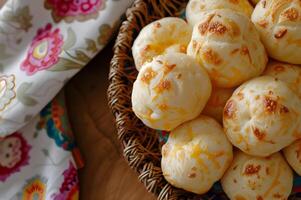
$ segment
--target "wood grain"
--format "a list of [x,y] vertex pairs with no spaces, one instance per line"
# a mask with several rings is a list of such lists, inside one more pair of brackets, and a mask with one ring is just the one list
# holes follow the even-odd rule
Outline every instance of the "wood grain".
[[107,105],[107,97],[106,92],[108,85],[107,79],[109,70],[109,63],[112,56],[111,44],[106,49],[99,54],[96,58],[68,83],[65,90],[70,120],[78,145],[82,153],[85,163],[85,167],[80,172],[80,199],[87,200],[148,200],[155,199],[152,195],[148,193],[142,184],[138,181],[136,173],[129,168],[126,162],[121,155],[121,150],[116,135],[113,117]]

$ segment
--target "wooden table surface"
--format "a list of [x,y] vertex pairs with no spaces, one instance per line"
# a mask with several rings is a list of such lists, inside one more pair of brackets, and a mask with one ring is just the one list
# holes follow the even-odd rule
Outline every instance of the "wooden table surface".
[[85,167],[80,170],[80,199],[85,200],[150,200],[156,198],[147,192],[143,185],[137,180],[137,175],[133,170],[129,168],[126,162],[121,155],[122,153],[119,143],[117,139],[113,117],[107,105],[107,97],[106,92],[108,85],[107,79],[109,70],[109,63],[112,56],[112,44],[103,51],[87,66],[68,83],[66,89],[68,110],[70,121],[72,127],[79,147],[82,153],[85,163]]

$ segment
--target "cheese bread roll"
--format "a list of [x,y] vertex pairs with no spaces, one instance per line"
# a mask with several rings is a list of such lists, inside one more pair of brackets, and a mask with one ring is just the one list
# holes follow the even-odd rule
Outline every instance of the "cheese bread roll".
[[228,10],[217,10],[209,13],[196,25],[194,26],[191,43],[190,41],[187,51],[187,54],[193,57],[201,64],[205,67],[212,81],[214,86],[224,88],[232,88],[250,79],[259,75],[263,72],[267,62],[267,56],[264,47],[261,42],[258,34],[254,26],[251,22],[249,18],[242,14]]
[[226,103],[233,93],[234,91],[234,89],[221,88],[213,88],[212,91],[211,95],[203,111],[203,114],[208,116],[212,117],[217,120],[217,121],[222,123],[223,114],[223,110]]
[[258,156],[268,156],[280,150],[295,141],[299,136],[298,126],[300,122],[300,109],[301,102],[297,95],[281,80],[268,76],[263,76],[251,80],[245,83],[235,90],[232,96],[225,105],[223,116],[223,121],[224,129],[228,137],[232,144],[248,154]]
[[132,104],[133,110],[137,117],[141,119],[144,123],[146,125],[154,129],[164,130],[168,131],[173,129],[182,123],[196,117],[201,113],[211,94],[211,83],[207,73],[193,58],[181,53],[167,53],[167,54],[160,56],[154,58],[152,62],[144,64],[139,73],[136,81],[134,82],[132,96]]
[[285,148],[283,150],[284,155],[289,164],[298,175],[301,175],[301,140],[297,140],[292,144]]
[[268,52],[271,57],[280,61],[287,62],[293,64],[301,64],[301,9],[301,5],[299,0],[261,0],[256,6],[254,11],[252,15],[252,20],[260,34],[262,40]]
[[167,17],[153,22],[149,24],[142,29],[134,42],[132,49],[132,52],[136,68],[139,71],[141,67],[146,61],[150,62],[154,57],[168,52],[177,52],[186,53],[187,46],[190,41],[192,32],[192,28],[182,19],[174,17]]
[[221,183],[224,191],[231,200],[287,200],[292,190],[293,182],[293,175],[292,171],[280,153],[275,153],[268,157],[256,157],[245,154],[240,151],[234,153],[234,159],[231,165],[223,177]]
[[204,16],[206,12],[218,9],[230,9],[237,12],[240,12],[244,14],[248,17],[250,18],[252,14],[253,10],[253,9],[252,5],[247,1],[249,0],[190,0],[186,8],[186,18],[189,24],[193,26],[199,22]]
[[273,61],[269,62],[264,73],[264,75],[272,76],[287,83],[290,88],[301,98],[301,66],[297,65],[289,64],[276,61]]
[[214,119],[204,116],[200,116],[197,118],[183,124],[172,131],[166,144],[162,148],[162,156],[161,165],[163,174],[166,180],[174,186],[192,192],[199,194],[204,194],[211,188],[213,184],[221,178],[231,163],[233,155],[232,150],[232,146],[226,137],[221,126]]
[[[270,62],[269,62],[265,71],[264,74],[270,76],[274,77],[285,82],[296,95],[301,99],[301,67],[298,65],[289,64],[276,61],[272,61]],[[301,122],[299,125],[299,130],[300,130],[297,137],[301,139]]]

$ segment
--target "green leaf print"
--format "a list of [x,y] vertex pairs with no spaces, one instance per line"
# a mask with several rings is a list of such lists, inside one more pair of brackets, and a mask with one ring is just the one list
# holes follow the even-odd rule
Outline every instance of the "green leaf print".
[[0,21],[2,21],[6,24],[16,29],[18,29],[23,30],[27,32],[32,26],[32,20],[33,18],[31,14],[30,16],[30,11],[28,6],[24,6],[24,7],[16,9],[18,10],[13,10],[15,9],[11,7],[10,10],[6,10],[0,17]]
[[83,67],[85,65],[76,62],[72,60],[65,58],[61,57],[58,62],[59,63],[57,63],[50,68],[46,70],[49,71],[62,71],[75,69],[79,69]]
[[84,52],[79,50],[74,51],[76,52],[76,58],[75,56],[76,60],[78,60],[86,64],[87,63],[92,59]]
[[26,32],[32,27],[32,23],[31,22],[33,17],[30,14],[29,7],[27,6],[22,8],[21,8],[16,11],[17,16],[17,20],[19,24],[21,29],[26,31]]
[[98,44],[101,45],[106,45],[109,40],[110,39],[113,32],[113,28],[108,24],[104,24],[99,27],[99,31]]
[[73,30],[72,28],[71,30],[70,26],[67,31],[67,39],[66,39],[62,48],[66,51],[70,49],[75,45],[76,41],[76,35]]
[[34,99],[31,95],[32,94],[28,94],[28,90],[29,90],[33,83],[31,83],[25,82],[21,84],[17,90],[17,98],[20,102],[26,106],[35,106],[38,102],[38,101]]
[[98,51],[96,42],[94,40],[90,39],[87,39],[85,40],[87,45],[86,50],[92,52],[92,53],[96,53]]
[[2,44],[0,44],[0,60],[3,60],[8,58],[12,56],[13,55],[8,54],[6,51],[6,45]]

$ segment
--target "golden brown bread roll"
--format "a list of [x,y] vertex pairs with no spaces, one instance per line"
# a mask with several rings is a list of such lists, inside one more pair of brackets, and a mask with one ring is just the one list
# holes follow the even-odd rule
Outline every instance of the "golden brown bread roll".
[[159,55],[163,54],[167,52],[177,52],[186,53],[186,49],[189,42],[191,38],[192,30],[191,26],[189,25],[182,19],[174,17],[167,17],[155,21],[149,24],[142,29],[139,34],[135,40],[132,48],[132,52],[136,67],[138,71],[145,62],[149,62],[155,57]]
[[293,142],[300,137],[299,129],[298,127],[300,123],[300,109],[301,102],[297,95],[288,87],[286,83],[276,78],[268,76],[261,76],[253,79],[243,84],[238,88],[235,91],[232,96],[228,101],[224,109],[223,120],[224,130],[232,144],[248,154],[258,156],[268,156],[280,150]]
[[218,9],[229,9],[238,12],[240,12],[250,18],[253,11],[253,7],[251,5],[248,1],[249,0],[190,0],[187,5],[186,10],[186,18],[189,24],[193,26],[199,22],[203,18],[206,13],[206,12]]
[[223,177],[221,182],[223,189],[227,195],[231,200],[286,200],[290,194],[292,189],[293,183],[293,175],[292,171],[280,153],[276,153],[268,157],[256,157],[248,155],[240,151],[234,152],[234,159],[231,165]]
[[252,15],[252,20],[260,34],[262,40],[268,52],[271,57],[280,61],[286,62],[294,64],[301,64],[301,33],[301,5],[299,0],[261,0],[256,6],[254,11]]
[[162,156],[161,165],[163,174],[166,180],[174,186],[192,192],[199,194],[204,194],[209,190],[216,181],[220,179],[228,167],[231,163],[233,154],[232,151],[232,146],[226,137],[221,126],[214,119],[204,116],[200,116],[197,118],[183,124],[172,131],[166,144],[162,148]]
[[242,14],[228,10],[217,10],[207,13],[204,18],[196,25],[194,26],[191,43],[190,42],[186,53],[194,58],[205,68],[209,75],[214,86],[222,88],[231,88],[237,86],[246,81],[261,74],[263,72],[267,62],[267,56],[264,47],[261,42],[258,34],[254,26],[251,22],[249,18]]
[[154,58],[152,62],[143,65],[133,86],[132,97],[132,108],[137,117],[141,119],[144,123],[146,125],[154,129],[164,130],[168,131],[173,129],[182,123],[196,117],[201,113],[211,94],[211,82],[206,72],[193,58],[181,53],[168,53]]

